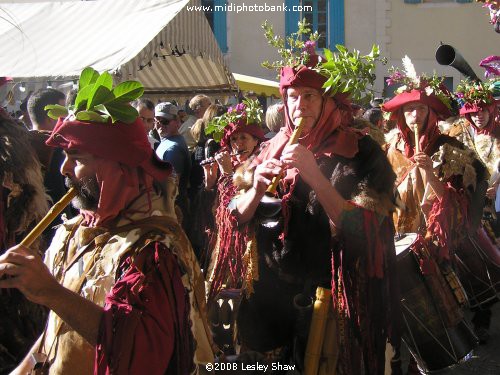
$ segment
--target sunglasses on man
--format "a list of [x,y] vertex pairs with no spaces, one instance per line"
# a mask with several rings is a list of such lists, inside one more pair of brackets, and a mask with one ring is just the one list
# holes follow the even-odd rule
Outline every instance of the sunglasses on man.
[[159,124],[165,126],[169,124],[172,120],[170,120],[162,118],[155,118],[154,121],[155,124]]

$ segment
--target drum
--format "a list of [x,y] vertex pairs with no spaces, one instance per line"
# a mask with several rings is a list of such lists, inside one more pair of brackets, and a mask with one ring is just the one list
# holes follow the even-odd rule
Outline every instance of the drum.
[[464,361],[470,358],[474,347],[478,344],[478,340],[463,318],[461,308],[453,291],[434,261],[430,259],[423,243],[416,234],[402,234],[395,237],[399,280],[401,293],[401,305],[403,316],[402,337],[421,369],[428,372],[441,370]]
[[495,244],[492,243],[484,231],[481,229],[473,236],[467,236],[456,252],[456,256],[457,270],[459,274],[460,280],[464,287],[470,302],[470,307],[475,308],[488,303],[495,301],[498,297],[500,289],[500,280],[499,251]]

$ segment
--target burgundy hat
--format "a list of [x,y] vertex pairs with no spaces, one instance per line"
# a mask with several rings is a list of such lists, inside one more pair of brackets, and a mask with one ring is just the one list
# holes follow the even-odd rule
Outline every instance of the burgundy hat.
[[68,121],[60,117],[46,144],[53,147],[58,147],[68,150],[73,149],[89,153],[101,158],[118,162],[131,167],[141,167],[145,173],[160,181],[169,176],[173,170],[171,165],[158,159],[148,140],[144,126],[138,118],[133,123],[129,124],[119,122],[113,123],[84,122],[76,120]]
[[441,118],[447,118],[451,116],[451,112],[447,106],[434,94],[427,95],[425,91],[413,89],[411,91],[398,94],[390,100],[383,104],[381,108],[387,112],[396,112],[405,105],[412,102],[419,102],[424,104],[428,106],[433,109],[436,114]]
[[327,77],[323,76],[311,68],[315,67],[321,60],[321,56],[315,55],[310,55],[307,66],[303,65],[296,67],[283,67],[280,72],[280,94],[285,97],[286,89],[291,86],[296,86],[311,87],[321,91],[323,84],[327,81]]
[[485,101],[479,102],[465,102],[463,106],[460,109],[459,113],[462,115],[479,112],[485,110],[485,109],[491,112],[491,109],[495,107],[496,106],[500,105],[500,100],[495,100],[497,99],[492,98],[492,102],[488,103],[484,102]]
[[266,140],[264,131],[259,125],[255,124],[246,125],[246,124],[241,125],[238,123],[229,123],[225,128],[223,137],[221,141],[221,147],[225,147],[230,145],[230,139],[231,135],[243,132],[247,133],[255,137],[260,141]]
[[464,115],[466,114],[479,112],[488,107],[489,105],[485,103],[466,103],[460,108],[459,113],[460,115]]

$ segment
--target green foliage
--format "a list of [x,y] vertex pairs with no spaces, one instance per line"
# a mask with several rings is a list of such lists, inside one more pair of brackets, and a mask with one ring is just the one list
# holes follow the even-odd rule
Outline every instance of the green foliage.
[[80,121],[101,122],[105,123],[111,119],[113,123],[117,122],[132,123],[138,116],[137,110],[130,105],[130,102],[142,96],[144,89],[141,83],[137,81],[127,81],[119,84],[113,89],[113,77],[107,72],[100,74],[91,67],[87,67],[82,72],[79,79],[79,90],[75,99],[75,103],[67,108],[60,105],[49,105],[44,108],[48,111],[48,116],[54,119],[61,117],[73,117]]
[[207,125],[205,129],[205,134],[209,135],[212,134],[213,139],[218,142],[223,138],[225,127],[230,124],[234,124],[237,126],[241,126],[253,124],[261,124],[263,120],[263,111],[258,100],[244,99],[242,103],[238,104],[234,107],[230,107],[227,112],[220,116],[213,118]]
[[[305,18],[300,22],[298,24],[298,31],[285,38],[274,34],[273,26],[269,24],[267,19],[262,25],[266,39],[271,46],[277,48],[282,60],[276,61],[272,63],[266,61],[261,64],[264,67],[270,69],[275,69],[279,71],[282,67],[287,66],[294,67],[308,64],[310,54],[314,51],[315,43],[319,38],[318,32],[311,33],[310,27]],[[304,41],[307,36],[308,40]]]
[[467,104],[491,104],[494,100],[495,85],[500,83],[500,81],[492,79],[484,82],[479,81],[473,81],[469,79],[465,79],[460,82],[457,86],[455,92],[455,97],[460,106]]
[[443,83],[444,78],[440,77],[434,72],[432,76],[424,74],[417,76],[416,73],[412,73],[412,75],[408,75],[408,72],[402,72],[397,68],[392,67],[388,69],[390,77],[386,80],[388,85],[392,85],[396,84],[401,85],[395,91],[396,94],[400,94],[404,92],[409,92],[413,90],[419,90],[424,91],[427,96],[434,94],[447,108],[451,110],[453,109],[452,100],[449,92],[445,88]]
[[[352,100],[359,102],[369,102],[373,96],[373,91],[368,87],[374,83],[376,77],[374,73],[377,60],[386,65],[386,59],[380,57],[380,51],[378,46],[374,45],[370,53],[364,56],[357,50],[349,51],[344,45],[336,45],[337,53],[324,48],[324,58],[314,67],[309,67],[328,79],[324,86],[325,92],[332,96],[338,93],[350,94]],[[271,63],[267,61],[261,63],[263,67],[279,70],[284,67],[291,67],[296,68],[307,65],[311,55],[315,54],[316,41],[319,37],[318,32],[311,33],[310,25],[304,20],[298,23],[298,31],[287,38],[275,35],[273,28],[266,20],[262,26],[268,44],[276,48],[282,59]]]
[[379,61],[386,65],[386,59],[380,57],[380,51],[378,45],[373,45],[371,51],[368,55],[361,55],[359,50],[349,51],[344,45],[336,45],[337,52],[333,52],[328,49],[324,49],[325,61],[315,68],[316,71],[328,79],[323,86],[326,92],[332,96],[338,93],[342,93],[349,94],[352,100],[356,102],[368,102],[373,96],[373,90],[369,88],[374,83],[376,76],[375,77],[376,62]]

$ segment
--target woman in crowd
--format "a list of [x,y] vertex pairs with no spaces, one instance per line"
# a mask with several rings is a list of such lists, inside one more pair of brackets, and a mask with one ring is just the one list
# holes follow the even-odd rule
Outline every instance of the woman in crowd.
[[244,285],[241,276],[246,274],[247,265],[237,261],[233,263],[231,259],[241,259],[250,255],[252,236],[250,231],[244,233],[240,236],[235,230],[236,223],[228,213],[227,206],[231,200],[235,196],[245,183],[246,168],[258,152],[261,142],[265,140],[265,133],[261,126],[262,110],[257,101],[248,100],[229,109],[225,115],[214,118],[207,130],[208,134],[214,133],[214,138],[221,138],[221,149],[213,159],[208,159],[204,166],[205,172],[205,189],[210,190],[217,189],[216,208],[216,234],[210,256],[211,260],[207,275],[210,286],[208,298],[210,302],[224,285],[239,288]]

